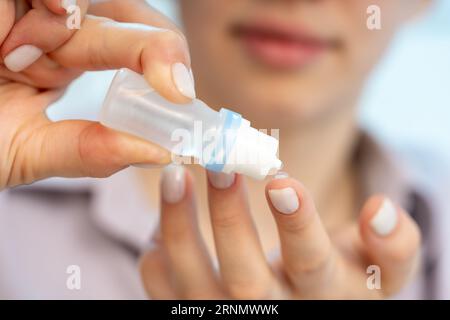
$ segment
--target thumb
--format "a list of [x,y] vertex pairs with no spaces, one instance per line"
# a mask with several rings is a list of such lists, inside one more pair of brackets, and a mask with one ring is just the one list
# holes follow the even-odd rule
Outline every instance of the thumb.
[[[38,114],[43,125],[36,126],[34,130],[19,142],[14,159],[13,171],[10,175],[9,187],[55,176],[64,177],[106,177],[133,164],[165,164],[170,162],[171,158],[169,151],[136,137],[107,128],[96,122],[75,120],[52,122],[42,114]],[[49,104],[54,97],[54,92],[46,92],[37,97],[41,100],[39,104]]]

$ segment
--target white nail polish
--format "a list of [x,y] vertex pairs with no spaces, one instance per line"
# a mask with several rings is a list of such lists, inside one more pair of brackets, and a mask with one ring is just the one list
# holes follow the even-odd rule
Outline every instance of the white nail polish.
[[61,7],[65,9],[67,11],[70,7],[71,6],[77,5],[77,0],[61,0]]
[[209,171],[208,174],[208,178],[210,182],[215,188],[220,189],[226,189],[232,186],[235,180],[235,174],[233,173],[229,174],[218,172]]
[[196,97],[194,83],[192,75],[188,68],[182,63],[176,63],[172,65],[172,75],[174,83],[181,94],[191,99],[195,99]]
[[4,62],[5,66],[11,71],[16,72],[21,72],[32,64],[42,56],[43,51],[35,46],[31,45],[22,45],[11,52],[5,57]]
[[162,181],[161,186],[162,196],[165,202],[169,203],[174,204],[182,200],[184,196],[185,190],[185,171],[183,166],[179,165],[171,164],[164,168],[162,175]]
[[395,228],[397,223],[398,217],[397,210],[394,204],[389,199],[385,199],[382,204],[375,216],[371,219],[370,224],[372,228],[378,235],[382,236],[386,236],[390,234]]
[[273,189],[268,191],[270,199],[272,204],[280,213],[287,214],[291,214],[297,211],[299,207],[299,203],[298,196],[296,192],[293,188],[288,187],[283,189]]

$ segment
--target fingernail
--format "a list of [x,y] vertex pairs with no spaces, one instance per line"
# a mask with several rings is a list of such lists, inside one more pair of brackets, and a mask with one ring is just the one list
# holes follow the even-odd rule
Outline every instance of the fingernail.
[[299,207],[299,202],[298,197],[296,191],[292,188],[288,187],[283,189],[273,189],[268,191],[270,200],[272,204],[280,213],[287,214],[291,214],[297,211]]
[[162,175],[162,187],[161,185],[162,192],[162,196],[165,202],[172,204],[177,203],[183,199],[185,191],[185,171],[183,166],[179,165],[172,164],[164,168]]
[[31,45],[22,45],[11,52],[5,57],[4,62],[5,66],[11,71],[16,72],[21,72],[32,64],[42,56],[43,51],[35,46]]
[[77,1],[75,0],[61,0],[61,7],[65,9],[67,11],[70,7],[71,6],[77,5]]
[[181,94],[191,99],[195,99],[196,97],[195,88],[192,74],[188,68],[182,63],[176,63],[172,65],[172,74],[173,80],[177,88]]
[[279,171],[274,177],[273,175],[273,179],[284,179],[289,178],[289,174],[288,173],[283,171]]
[[371,219],[370,224],[372,228],[378,235],[382,236],[386,236],[390,234],[395,228],[398,220],[397,209],[390,199],[385,199],[382,204],[375,216]]
[[213,187],[217,188],[218,189],[226,189],[232,186],[235,180],[235,174],[233,173],[229,174],[218,172],[209,171],[207,172],[208,178]]

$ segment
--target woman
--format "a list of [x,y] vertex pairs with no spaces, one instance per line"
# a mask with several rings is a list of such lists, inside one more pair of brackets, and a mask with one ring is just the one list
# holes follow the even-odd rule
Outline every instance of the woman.
[[[443,273],[447,252],[439,251],[440,236],[446,221],[435,222],[445,211],[443,198],[422,180],[417,165],[410,170],[402,156],[378,144],[357,126],[355,114],[362,84],[400,26],[425,8],[429,1],[420,0],[376,1],[224,1],[195,0],[179,3],[196,79],[196,95],[213,107],[228,106],[244,115],[257,128],[280,129],[280,156],[289,175],[280,173],[273,180],[263,183],[248,181],[242,176],[208,173],[206,184],[203,169],[196,167],[167,166],[162,173],[159,229],[157,221],[159,171],[135,169],[120,173],[107,180],[68,187],[44,184],[18,188],[3,194],[2,205],[2,294],[7,297],[128,298],[144,297],[141,284],[151,298],[258,298],[262,299],[430,297],[445,297],[449,287],[448,276]],[[67,122],[52,124],[42,117],[42,110],[56,97],[52,91],[41,93],[17,83],[24,82],[34,87],[54,88],[69,83],[77,74],[73,70],[101,69],[127,67],[144,74],[149,83],[168,99],[182,103],[194,97],[187,47],[177,31],[168,33],[142,26],[122,24],[88,15],[78,32],[62,31],[63,36],[33,44],[46,54],[32,64],[17,63],[7,55],[21,44],[37,41],[34,37],[24,40],[20,29],[32,11],[61,16],[53,1],[42,1],[43,7],[33,9],[4,33],[9,33],[1,48],[7,70],[1,70],[7,90],[2,96],[2,122],[12,123],[38,104],[32,121],[19,121],[6,132],[11,137],[5,147],[11,154],[2,166],[2,187],[9,187],[52,176],[107,176],[131,164],[166,163],[170,157],[156,146],[88,122]],[[175,30],[170,24],[140,1],[91,4],[91,13],[123,22],[137,22]],[[383,13],[382,30],[372,31],[366,27],[366,8],[377,4]],[[75,290],[65,281],[73,278],[64,272],[72,265],[79,267],[82,276],[80,290]],[[438,191],[447,190],[430,171],[426,172]],[[140,266],[142,283],[138,281],[135,263],[143,251]],[[43,227],[53,230],[42,234]]]

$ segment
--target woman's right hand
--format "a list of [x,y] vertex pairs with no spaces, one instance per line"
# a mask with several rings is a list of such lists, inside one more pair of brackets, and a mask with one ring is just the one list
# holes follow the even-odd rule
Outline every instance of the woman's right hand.
[[[0,65],[0,163],[0,189],[28,183],[51,176],[76,177],[105,177],[132,164],[162,164],[170,162],[170,154],[159,147],[138,138],[109,129],[95,122],[85,121],[70,121],[52,122],[45,116],[45,109],[60,97],[65,87],[82,71],[127,68],[143,74],[152,87],[169,100],[180,103],[186,102],[194,97],[193,79],[190,73],[190,60],[186,41],[170,22],[141,0],[131,0],[126,2],[112,0],[93,5],[88,9],[98,16],[87,15],[78,31],[65,34],[68,39],[52,37],[43,30],[33,45],[46,44],[41,50],[45,53],[36,61],[22,70],[9,70],[6,65]],[[1,63],[17,48],[32,41],[20,33],[27,34],[27,30],[51,26],[29,18],[30,14],[23,15],[19,20],[15,21],[14,1],[9,0],[0,4],[2,15],[10,18],[0,21]],[[30,10],[50,10],[56,0],[34,0],[33,5],[42,1],[47,7],[40,6]],[[45,13],[50,16],[59,14],[54,12]],[[66,26],[55,24],[56,29]]]

